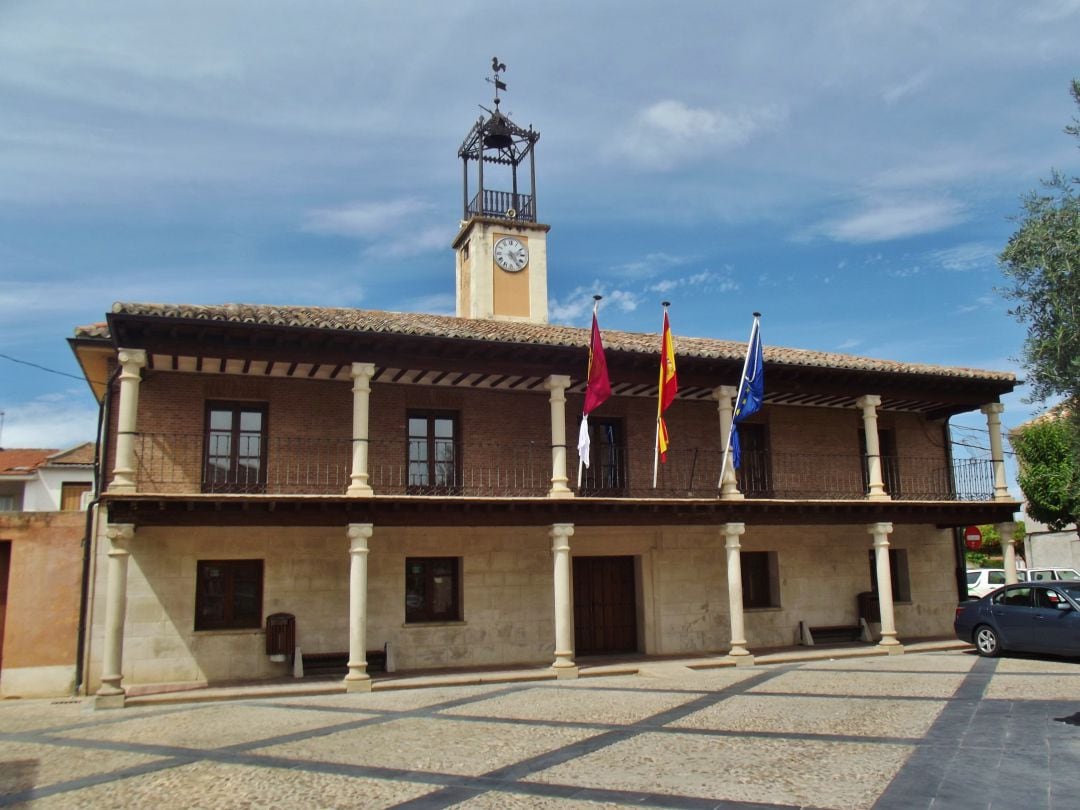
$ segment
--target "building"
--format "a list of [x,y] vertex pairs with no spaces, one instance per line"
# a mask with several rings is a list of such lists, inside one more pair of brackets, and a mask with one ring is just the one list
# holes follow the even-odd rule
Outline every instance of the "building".
[[0,697],[34,697],[71,694],[75,688],[84,547],[87,526],[86,506],[91,496],[94,474],[94,444],[88,443],[63,451],[52,449],[0,449]]
[[[305,654],[347,655],[346,689],[369,689],[368,652],[389,646],[400,670],[548,662],[560,677],[575,677],[578,656],[612,653],[725,655],[752,664],[754,650],[810,641],[827,628],[873,622],[882,646],[899,653],[903,639],[948,635],[963,582],[962,526],[1009,521],[1017,506],[1005,487],[999,399],[1017,384],[1009,373],[909,364],[769,346],[764,350],[766,405],[740,429],[744,464],[720,480],[720,460],[746,351],[744,343],[675,336],[680,394],[666,414],[673,446],[652,487],[660,337],[607,331],[603,336],[614,395],[592,415],[591,465],[580,474],[574,437],[582,407],[589,330],[547,324],[547,226],[536,219],[535,130],[520,127],[496,110],[475,123],[459,152],[465,171],[462,226],[455,240],[458,317],[292,306],[115,304],[105,323],[80,329],[71,344],[107,415],[106,481],[90,578],[87,684],[101,706],[123,705],[125,685],[214,683],[285,676],[292,666],[268,655],[267,617],[284,613],[295,617],[295,643]],[[961,461],[951,458],[948,418],[978,408],[987,414],[993,458]]]

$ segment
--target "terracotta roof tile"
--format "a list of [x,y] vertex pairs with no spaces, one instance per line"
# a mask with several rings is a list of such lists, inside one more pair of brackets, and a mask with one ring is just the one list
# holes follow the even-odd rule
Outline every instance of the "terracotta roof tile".
[[34,449],[22,448],[20,449],[0,449],[0,476],[5,475],[17,476],[29,474],[46,462],[49,457],[59,451],[55,449]]
[[86,442],[66,450],[55,453],[48,458],[48,465],[89,465],[93,463],[95,452],[95,442]]
[[[175,305],[119,302],[113,305],[113,314],[230,323],[396,334],[507,343],[558,346],[588,346],[589,329],[557,325],[460,318],[449,316],[345,308],[230,304],[220,305]],[[987,380],[1016,383],[1014,373],[884,360],[810,350],[765,346],[763,359],[770,364]],[[707,359],[742,360],[746,350],[745,342],[680,336],[676,335],[674,341],[677,356]],[[659,334],[603,330],[605,351],[653,354],[659,351]],[[108,337],[108,331],[95,324],[75,330],[77,337]]]

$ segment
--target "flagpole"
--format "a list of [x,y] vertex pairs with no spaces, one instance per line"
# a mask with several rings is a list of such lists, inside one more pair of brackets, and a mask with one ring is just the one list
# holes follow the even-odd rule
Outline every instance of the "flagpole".
[[[587,386],[591,377],[593,357],[592,354],[592,337],[590,332],[590,344],[589,359],[587,367],[586,382]],[[579,462],[577,476],[577,485],[580,492],[581,481],[583,470],[583,459],[579,451]],[[594,294],[593,298],[594,300],[593,319],[597,317],[599,301],[602,300],[602,295]],[[582,419],[583,425],[579,430],[587,430],[587,414],[584,409],[584,403]]]
[[[652,489],[657,488],[659,453],[660,430],[662,415],[663,392],[666,350],[666,335],[662,326],[661,358],[658,391],[658,406],[656,424],[656,436],[654,442],[654,460]],[[664,300],[662,304],[664,315],[663,325],[667,325],[667,312],[670,302]]]
[[736,427],[735,419],[747,379],[747,373],[755,335],[759,329],[759,320],[762,313],[754,312],[752,326],[743,368],[737,392],[731,423],[726,441],[718,487],[722,486],[731,449],[731,437]]

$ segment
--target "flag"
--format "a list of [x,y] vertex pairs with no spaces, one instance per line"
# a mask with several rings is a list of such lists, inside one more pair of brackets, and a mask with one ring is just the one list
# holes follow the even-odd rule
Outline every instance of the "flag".
[[578,448],[579,458],[585,467],[589,467],[591,446],[587,419],[588,415],[611,396],[611,388],[603,346],[595,307],[594,307],[587,373],[587,385],[582,419],[579,431]]
[[665,308],[663,324],[658,399],[658,423],[657,438],[660,460],[666,463],[666,456],[669,444],[669,436],[663,414],[674,399],[678,389],[673,342],[667,312]]
[[743,376],[739,386],[734,412],[731,439],[733,466],[737,470],[742,462],[736,425],[761,409],[763,403],[764,391],[763,362],[759,320],[755,317],[744,366]]

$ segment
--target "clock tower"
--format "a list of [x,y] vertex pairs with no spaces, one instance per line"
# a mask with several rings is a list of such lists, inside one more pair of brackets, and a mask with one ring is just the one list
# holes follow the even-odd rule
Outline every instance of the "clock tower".
[[[494,111],[481,107],[487,115],[480,117],[470,130],[457,154],[463,161],[463,214],[460,230],[452,244],[456,254],[457,315],[461,317],[547,323],[547,283],[546,236],[550,226],[537,222],[535,179],[535,146],[540,134],[531,127],[523,129],[501,112],[499,92],[508,88],[500,76],[507,67],[496,58],[492,62],[493,77],[487,80],[495,86]],[[524,166],[528,158],[528,189],[522,190]],[[470,176],[475,178],[475,191],[470,195]]]

